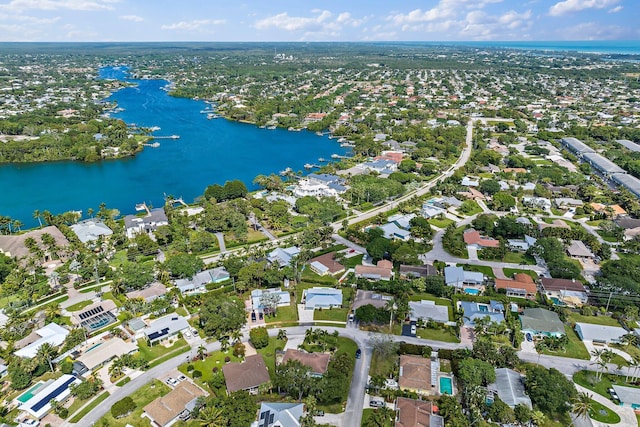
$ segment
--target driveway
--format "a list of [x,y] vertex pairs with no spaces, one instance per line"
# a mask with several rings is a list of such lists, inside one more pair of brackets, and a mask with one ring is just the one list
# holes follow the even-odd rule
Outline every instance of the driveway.
[[467,246],[468,258],[470,260],[478,260],[478,255],[477,248],[471,246]]
[[297,305],[298,309],[298,315],[299,323],[301,324],[308,323],[312,323],[314,320],[314,310],[308,310],[306,309],[304,304],[299,304]]

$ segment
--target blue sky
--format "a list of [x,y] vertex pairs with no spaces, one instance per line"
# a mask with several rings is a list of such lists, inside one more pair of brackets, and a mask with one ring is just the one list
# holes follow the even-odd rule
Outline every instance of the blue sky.
[[640,0],[411,0],[389,1],[371,0],[313,1],[253,0],[241,2],[212,0],[0,0],[0,41],[381,41],[446,41],[497,40],[501,41],[544,40],[640,40]]

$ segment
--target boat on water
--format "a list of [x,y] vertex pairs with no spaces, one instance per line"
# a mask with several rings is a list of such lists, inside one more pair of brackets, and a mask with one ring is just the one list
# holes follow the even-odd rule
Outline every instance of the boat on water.
[[218,114],[213,113],[209,113],[208,115],[207,113],[207,118],[210,119],[215,119],[220,118],[220,115]]
[[266,128],[269,130],[275,130],[277,126],[273,125],[269,126]]
[[355,144],[347,142],[343,143],[341,143],[340,146],[343,147],[355,147]]
[[321,157],[317,159],[319,160],[317,161],[322,162],[326,162],[326,159],[322,157]]
[[335,153],[331,155],[331,158],[336,159],[341,158],[341,156],[337,154],[336,155]]
[[288,167],[278,173],[282,176],[284,176],[292,172],[292,168]]
[[304,168],[306,169],[310,169],[313,168],[313,165],[309,163],[305,163],[307,164],[304,164]]
[[319,136],[323,136],[322,132],[316,132],[316,135]]

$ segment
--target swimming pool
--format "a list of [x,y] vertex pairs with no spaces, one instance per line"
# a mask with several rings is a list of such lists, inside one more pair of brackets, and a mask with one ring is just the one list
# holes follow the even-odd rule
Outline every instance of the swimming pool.
[[85,353],[87,353],[96,348],[102,345],[102,343],[100,342],[95,344],[85,351]]
[[478,308],[480,312],[487,312],[489,311],[488,306],[484,305],[478,305]]
[[464,292],[470,295],[478,295],[480,294],[480,290],[473,288],[466,288],[465,287]]
[[452,380],[450,377],[441,376],[439,380],[440,384],[440,394],[444,394],[453,395]]
[[25,403],[35,395],[37,390],[39,390],[43,385],[43,383],[37,383],[31,388],[26,392],[17,398],[18,402]]

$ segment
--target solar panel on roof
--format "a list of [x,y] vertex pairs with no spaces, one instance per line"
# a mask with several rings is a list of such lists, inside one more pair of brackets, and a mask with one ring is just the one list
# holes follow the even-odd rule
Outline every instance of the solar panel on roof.
[[61,394],[63,390],[67,388],[71,383],[75,381],[76,377],[72,377],[68,379],[54,390],[45,396],[35,404],[31,408],[33,412],[37,412],[49,403],[53,399],[54,399]]

